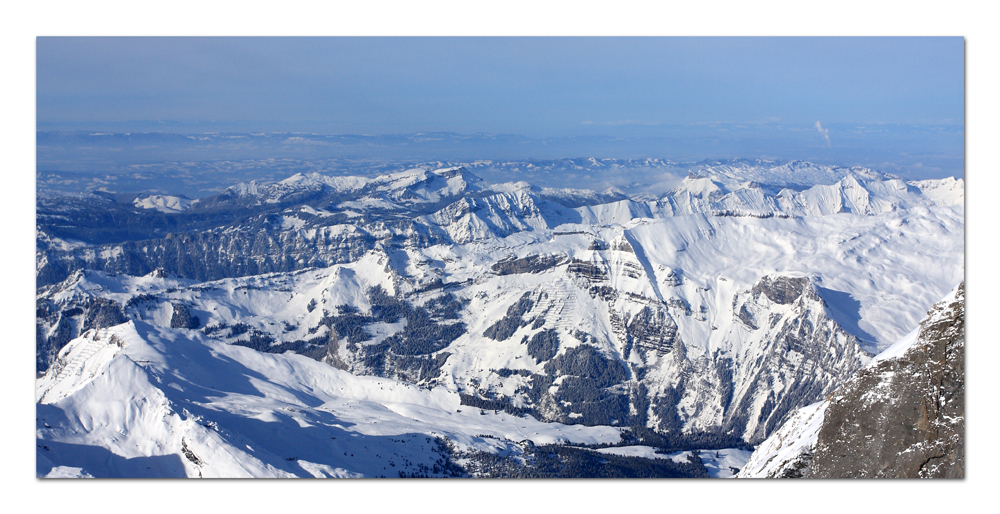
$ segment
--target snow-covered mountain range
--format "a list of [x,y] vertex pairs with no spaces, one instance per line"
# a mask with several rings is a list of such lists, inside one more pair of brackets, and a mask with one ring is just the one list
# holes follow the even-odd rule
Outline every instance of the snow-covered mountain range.
[[[880,352],[915,328],[930,305],[962,280],[964,269],[964,182],[956,179],[909,181],[868,169],[830,167],[801,162],[735,161],[697,167],[664,196],[629,196],[621,192],[539,188],[526,183],[487,184],[465,168],[418,169],[371,178],[299,174],[275,183],[244,183],[172,211],[169,203],[125,204],[106,196],[39,194],[37,268],[37,356],[39,415],[39,460],[58,472],[125,475],[148,463],[151,474],[379,476],[383,453],[406,455],[406,473],[535,476],[547,456],[530,445],[560,443],[558,458],[593,466],[627,466],[628,450],[602,462],[581,444],[649,445],[681,451],[760,444],[803,408],[829,395]],[[710,459],[703,453],[649,460],[670,476],[699,476]],[[357,438],[381,457],[355,461],[340,458],[359,448],[331,441]],[[402,440],[413,435],[444,438],[419,451]],[[103,451],[115,455],[101,471],[82,465]],[[325,448],[307,451],[306,440]],[[105,412],[109,403],[129,406]]]

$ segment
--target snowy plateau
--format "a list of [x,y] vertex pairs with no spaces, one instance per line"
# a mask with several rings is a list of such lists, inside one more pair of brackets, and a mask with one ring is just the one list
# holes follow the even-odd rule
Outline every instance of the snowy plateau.
[[[37,193],[36,474],[42,477],[733,477],[749,462],[759,476],[772,476],[759,453],[797,455],[814,444],[827,399],[884,351],[900,353],[932,306],[964,279],[964,182],[960,179],[912,181],[864,168],[743,160],[700,164],[664,195],[537,187],[525,182],[487,184],[464,167],[420,168],[373,177],[297,174],[279,182],[244,182],[196,202],[179,196]],[[800,440],[793,449],[774,441]]]

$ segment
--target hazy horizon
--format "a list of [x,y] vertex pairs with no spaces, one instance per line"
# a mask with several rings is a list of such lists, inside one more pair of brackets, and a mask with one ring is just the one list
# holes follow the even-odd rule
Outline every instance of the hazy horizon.
[[[237,38],[229,37],[39,37],[37,45],[36,131],[84,131],[122,133],[204,134],[299,133],[383,138],[369,147],[271,149],[271,158],[378,158],[420,160],[607,158],[655,158],[684,161],[737,159],[806,160],[828,165],[863,166],[914,179],[964,177],[964,39],[960,37],[753,37],[749,38],[671,37],[465,38],[431,37]],[[66,148],[37,147],[38,171],[93,171],[163,160],[217,160],[234,158],[233,147],[214,156],[204,151],[164,153],[157,146],[95,149],[85,142]],[[459,135],[460,143],[437,145],[392,142],[393,137],[422,133]],[[502,136],[491,142],[476,140],[483,134]],[[247,156],[260,157],[260,149],[244,148]]]

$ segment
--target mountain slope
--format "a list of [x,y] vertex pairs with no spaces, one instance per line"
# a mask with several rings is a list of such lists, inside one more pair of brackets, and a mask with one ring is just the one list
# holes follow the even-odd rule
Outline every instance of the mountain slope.
[[434,439],[436,435],[450,438],[466,450],[493,451],[515,447],[511,441],[598,443],[619,441],[619,430],[608,427],[571,427],[461,407],[458,395],[439,388],[428,390],[385,378],[355,376],[301,356],[268,354],[214,341],[195,332],[158,328],[142,322],[133,322],[90,332],[68,344],[57,360],[67,363],[50,369],[37,383],[39,475],[72,472],[93,476],[284,477],[296,476],[369,477],[423,474],[441,477],[457,470],[446,467],[448,456]]
[[964,283],[932,308],[918,329],[882,353],[868,366],[834,391],[825,401],[802,409],[757,449],[739,477],[868,478],[964,478]]

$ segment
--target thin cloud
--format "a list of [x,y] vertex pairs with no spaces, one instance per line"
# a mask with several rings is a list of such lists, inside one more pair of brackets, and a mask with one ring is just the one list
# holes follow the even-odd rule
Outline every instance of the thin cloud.
[[816,121],[815,126],[819,133],[823,135],[827,143],[828,147],[832,147],[831,141],[829,135],[829,130],[822,127],[820,121]]

